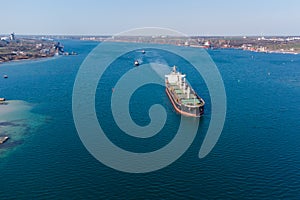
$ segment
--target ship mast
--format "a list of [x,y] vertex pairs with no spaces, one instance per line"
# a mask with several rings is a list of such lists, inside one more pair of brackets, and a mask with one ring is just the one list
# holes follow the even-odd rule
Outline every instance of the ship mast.
[[172,72],[173,71],[175,74],[176,72],[176,66],[174,64]]

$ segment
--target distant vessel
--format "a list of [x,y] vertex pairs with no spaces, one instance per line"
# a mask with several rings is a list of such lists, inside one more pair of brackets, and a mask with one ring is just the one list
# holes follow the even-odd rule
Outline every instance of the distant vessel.
[[145,50],[142,50],[142,54],[145,54]]
[[139,64],[138,60],[135,60],[134,64],[135,66],[139,66]]
[[201,117],[204,113],[204,105],[205,103],[203,99],[197,95],[195,91],[192,88],[187,82],[185,76],[186,78],[186,75],[176,71],[176,66],[174,66],[172,71],[170,74],[166,75],[165,74],[165,78],[166,92],[175,110],[179,113],[186,116],[195,117]]
[[6,78],[4,79],[8,78],[8,75],[4,75],[3,78]]
[[2,144],[6,142],[9,138],[10,137],[6,136],[4,137],[0,137],[0,144]]

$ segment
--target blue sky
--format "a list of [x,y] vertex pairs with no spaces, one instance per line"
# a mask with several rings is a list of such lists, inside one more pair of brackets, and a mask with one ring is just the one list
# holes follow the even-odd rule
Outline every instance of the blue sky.
[[20,0],[10,1],[6,0],[1,2],[1,7],[0,18],[1,22],[0,29],[0,34],[6,34],[12,32],[19,34],[55,34],[96,35],[115,34],[129,29],[141,27],[161,27],[174,29],[189,35],[296,35],[300,35],[300,0],[186,0],[96,0],[50,0],[46,1],[40,0]]

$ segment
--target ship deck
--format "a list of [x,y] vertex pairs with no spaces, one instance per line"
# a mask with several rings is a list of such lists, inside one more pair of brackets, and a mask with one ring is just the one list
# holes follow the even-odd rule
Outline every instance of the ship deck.
[[191,93],[190,92],[189,98],[184,92],[176,83],[168,83],[170,86],[171,90],[173,90],[178,99],[182,103],[186,105],[198,105],[202,103],[200,101],[195,94]]

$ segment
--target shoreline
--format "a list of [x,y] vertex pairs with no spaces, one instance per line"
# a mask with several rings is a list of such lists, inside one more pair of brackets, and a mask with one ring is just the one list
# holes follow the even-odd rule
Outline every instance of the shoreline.
[[[101,42],[106,42],[125,43],[135,43],[140,44],[142,43],[149,44],[168,45],[184,47],[198,48],[206,50],[211,50],[224,49],[222,50],[230,49],[234,49],[238,50],[249,51],[259,53],[270,53],[283,54],[298,55],[300,54],[300,50],[295,51],[291,51],[287,49],[285,50],[279,49],[281,50],[268,50],[265,48],[264,47],[262,51],[261,48],[262,47],[252,48],[254,49],[240,47],[238,46],[230,46],[226,47],[222,46],[213,46],[209,47],[201,45],[193,45],[191,44],[187,45],[183,43],[178,43],[180,44],[169,42],[170,41],[164,42],[157,42],[153,41],[147,42],[138,41],[130,40],[125,40],[117,39],[112,40],[108,39],[109,40],[101,40]],[[96,39],[94,40],[89,40],[92,41],[99,41]],[[83,40],[81,41],[85,41],[87,40]]]
[[52,55],[54,56],[42,57],[32,58],[24,59],[20,59],[10,60],[2,62],[0,62],[0,68],[2,65],[9,64],[17,64],[23,62],[25,62],[36,61],[36,62],[49,60],[52,59],[58,58],[60,56]]
[[0,67],[1,65],[2,64],[13,62],[28,61],[42,60],[43,59],[55,57],[54,55],[52,56],[48,56],[44,57],[44,56],[33,58],[26,58],[16,59],[8,60],[0,61]]
[[[90,41],[105,42],[105,41],[121,43],[127,42],[130,43],[143,43],[173,45],[177,46],[207,49],[238,49],[260,53],[270,53],[283,54],[298,55],[300,54],[300,50],[297,45],[300,44],[300,37],[295,37],[291,41],[289,36],[285,38],[277,37],[264,38],[256,37],[204,37],[198,36],[190,37],[190,39],[179,37],[162,37],[150,38],[146,36],[145,37],[125,36],[115,37],[117,38],[104,37],[98,36],[100,37],[94,37],[88,38],[82,37],[72,38],[83,41]],[[63,52],[59,53],[57,48],[63,48],[59,42],[56,44],[52,41],[44,41],[40,39],[35,39],[21,38],[17,41],[11,41],[6,44],[0,42],[0,65],[7,63],[25,61],[33,61],[53,58],[59,55],[77,55],[77,52]],[[291,43],[288,48],[282,44],[282,41],[286,41]],[[274,42],[272,47],[270,47],[270,41]],[[27,50],[21,51],[20,49],[24,48]],[[21,45],[17,44],[21,42]]]

